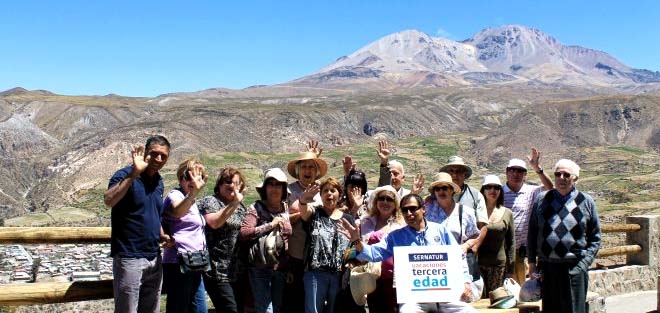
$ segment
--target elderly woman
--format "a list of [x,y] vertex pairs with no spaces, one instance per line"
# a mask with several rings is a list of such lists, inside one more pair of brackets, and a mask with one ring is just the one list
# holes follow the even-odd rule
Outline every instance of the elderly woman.
[[181,163],[178,168],[177,175],[179,186],[168,193],[163,203],[164,211],[162,220],[163,228],[174,240],[175,246],[166,248],[163,253],[163,289],[167,296],[166,312],[206,312],[206,300],[196,303],[195,298],[196,291],[204,295],[201,272],[182,272],[179,263],[178,255],[202,250],[206,250],[206,241],[204,233],[204,220],[195,202],[195,198],[206,183],[207,175],[201,162],[195,158],[189,158]]
[[[334,312],[335,298],[340,287],[340,279],[342,267],[344,250],[349,247],[350,241],[339,232],[342,219],[346,219],[350,224],[354,225],[354,220],[352,216],[342,211],[342,186],[336,178],[327,178],[319,186],[313,185],[306,189],[301,198],[301,217],[306,225],[308,237],[306,243],[306,250],[304,282],[305,288],[305,313]],[[320,189],[322,204],[311,205],[312,199]]]
[[[306,189],[315,185],[317,180],[321,178],[327,173],[328,167],[327,163],[322,159],[318,157],[321,150],[318,146],[318,142],[311,141],[306,148],[310,151],[303,152],[295,159],[290,161],[287,165],[287,171],[296,180],[288,185],[290,193],[288,199],[290,217],[290,221],[293,229],[293,233],[289,240],[287,254],[289,254],[286,292],[284,303],[285,311],[292,313],[302,313],[305,309],[304,301],[300,301],[299,295],[304,292],[303,278],[305,269],[304,266],[304,252],[307,235],[300,216],[300,206],[304,203],[299,201]],[[304,204],[321,203],[320,196],[316,194],[309,199],[310,203]]]
[[484,280],[484,289],[482,294],[482,298],[488,298],[489,292],[503,286],[505,274],[513,276],[515,253],[515,228],[513,222],[513,215],[511,211],[503,206],[504,200],[504,196],[502,190],[502,184],[499,178],[494,175],[486,175],[483,179],[480,191],[485,198],[487,214],[489,219],[488,230],[483,242],[479,248],[479,256],[478,261],[481,274]]
[[[400,199],[399,193],[390,185],[375,188],[370,197],[370,209],[367,217],[362,218],[361,223],[361,240],[371,245],[381,241],[382,238],[390,232],[406,225],[399,207]],[[376,290],[367,296],[368,305],[370,312],[396,312],[398,307],[395,291],[393,287],[393,256],[382,261],[381,266],[381,274],[376,283]]]
[[[249,266],[248,271],[255,302],[255,313],[277,313],[281,311],[282,300],[285,278],[280,266],[284,264],[286,244],[292,232],[286,201],[288,193],[286,174],[280,168],[273,168],[266,171],[263,182],[256,189],[260,197],[249,209],[241,227],[240,234],[241,240],[252,240],[259,252],[259,261],[255,260]],[[281,246],[276,244],[274,252],[265,251],[259,244],[268,237],[271,233],[281,238]],[[262,254],[269,254],[270,258]]]
[[473,210],[467,209],[454,200],[454,195],[462,190],[453,182],[450,174],[443,172],[435,174],[433,183],[428,188],[430,195],[425,199],[426,217],[428,221],[439,223],[445,223],[447,230],[453,234],[457,242],[461,244],[463,250],[467,255],[468,259],[473,258],[473,264],[469,264],[477,269],[476,273],[473,271],[472,296],[468,302],[473,302],[477,300],[481,297],[483,286],[483,281],[478,273],[478,267],[474,250],[480,243],[478,239],[480,232],[477,227],[476,220]]
[[201,199],[198,205],[206,221],[206,237],[211,259],[211,271],[204,275],[204,285],[217,311],[222,312],[239,312],[233,285],[237,280],[238,273],[239,251],[238,239],[242,224],[248,210],[242,202],[243,198],[242,193],[245,187],[245,179],[240,171],[232,167],[225,167],[220,173],[216,181],[213,195]]

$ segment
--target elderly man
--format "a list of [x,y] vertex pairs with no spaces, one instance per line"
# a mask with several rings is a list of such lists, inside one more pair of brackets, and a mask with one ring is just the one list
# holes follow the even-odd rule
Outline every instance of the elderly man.
[[[401,199],[400,206],[407,226],[391,232],[379,242],[373,245],[364,244],[361,240],[359,230],[343,219],[341,232],[356,243],[355,247],[358,253],[356,257],[359,261],[378,262],[393,256],[394,247],[398,246],[443,245],[458,245],[454,237],[443,224],[439,224],[425,220],[426,208],[421,197],[415,194],[409,194]],[[474,308],[463,302],[457,301],[446,303],[405,303],[400,305],[399,312],[405,313],[412,312],[477,312]],[[462,297],[464,301],[470,297],[472,277],[469,272],[463,255],[463,272],[465,287]]]
[[167,163],[170,151],[170,144],[164,136],[151,136],[143,147],[134,147],[131,152],[133,164],[118,170],[109,181],[108,189],[104,195],[104,203],[111,208],[111,255],[113,259],[113,286],[115,305],[115,312],[160,312],[160,299],[162,276],[161,256],[159,242],[168,237],[162,232],[161,219],[163,208],[163,180],[158,171]]
[[288,173],[297,180],[287,186],[291,192],[287,201],[289,205],[289,216],[293,231],[291,236],[288,241],[289,267],[289,272],[287,276],[287,290],[284,303],[284,312],[304,312],[305,304],[299,295],[304,294],[303,278],[304,272],[304,255],[305,243],[307,235],[300,217],[300,206],[308,203],[301,203],[301,198],[306,190],[316,190],[316,195],[313,202],[321,202],[316,181],[322,177],[327,173],[328,167],[327,163],[319,157],[322,151],[318,146],[318,141],[310,141],[307,146],[308,151],[300,153],[299,157],[289,162],[287,166]]
[[518,283],[522,284],[525,280],[527,272],[526,265],[526,246],[528,230],[528,223],[531,210],[534,200],[543,189],[548,190],[553,188],[552,182],[544,173],[539,163],[540,157],[540,153],[537,149],[532,148],[531,154],[528,158],[530,164],[533,170],[538,174],[543,186],[538,186],[526,184],[527,168],[525,161],[515,158],[510,160],[506,168],[506,182],[503,187],[504,199],[504,207],[510,208],[513,214],[515,229],[516,254],[513,277]]
[[543,312],[586,312],[586,296],[588,288],[588,269],[599,249],[601,242],[601,228],[594,200],[587,194],[576,189],[576,183],[579,177],[580,168],[574,161],[563,159],[558,161],[554,167],[555,189],[540,194],[532,209],[527,242],[530,275],[538,275],[537,268],[543,274],[542,285]]
[[405,173],[403,165],[399,161],[393,160],[389,160],[390,152],[388,141],[383,140],[379,142],[379,146],[377,152],[380,162],[379,180],[378,185],[379,187],[387,185],[391,185],[398,193],[400,197],[402,197],[410,193],[419,194],[423,186],[424,180],[423,175],[419,174],[416,175],[413,181],[412,190],[407,189],[403,187],[403,183],[405,180]]

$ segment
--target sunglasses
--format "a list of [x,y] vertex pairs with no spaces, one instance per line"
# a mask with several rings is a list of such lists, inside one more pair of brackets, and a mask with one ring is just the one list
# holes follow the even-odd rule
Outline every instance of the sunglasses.
[[433,188],[434,193],[435,192],[440,191],[445,191],[445,192],[450,190],[451,189],[450,186],[444,185],[442,186],[437,186]]
[[462,169],[447,169],[447,171],[446,172],[450,174],[462,174],[466,172],[466,170]]
[[501,187],[497,185],[485,185],[487,186],[483,186],[484,190],[499,190],[497,191],[501,190]]
[[395,199],[391,197],[385,196],[379,196],[378,198],[377,196],[377,201],[391,202],[392,204],[395,200]]
[[561,178],[566,179],[571,178],[572,175],[570,173],[562,172],[555,172],[554,175],[557,178]]
[[416,206],[412,205],[414,206],[409,206],[401,207],[401,210],[403,214],[407,214],[407,212],[414,213],[421,208],[420,206]]
[[526,173],[527,171],[527,170],[520,168],[508,168],[507,171],[514,173]]

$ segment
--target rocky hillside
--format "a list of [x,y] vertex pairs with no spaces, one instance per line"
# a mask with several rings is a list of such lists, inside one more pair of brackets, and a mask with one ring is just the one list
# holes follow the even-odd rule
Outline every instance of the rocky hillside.
[[318,139],[328,148],[371,142],[372,136],[384,136],[394,139],[424,136],[442,136],[459,133],[474,137],[472,154],[483,164],[501,164],[512,153],[519,155],[526,153],[531,146],[540,145],[558,153],[570,153],[572,147],[596,145],[622,145],[660,149],[658,111],[660,96],[595,94],[593,90],[563,88],[515,87],[501,86],[497,88],[448,88],[400,90],[396,92],[358,93],[336,95],[269,97],[263,95],[247,97],[182,94],[170,94],[155,98],[128,98],[116,96],[94,97],[73,97],[21,90],[0,95],[0,152],[3,164],[0,174],[0,217],[16,216],[28,211],[45,211],[74,203],[90,191],[104,188],[108,177],[118,168],[129,161],[127,152],[132,144],[142,144],[150,134],[160,133],[168,137],[174,145],[173,160],[179,160],[185,156],[202,152],[233,151],[272,152],[297,151],[308,138]]

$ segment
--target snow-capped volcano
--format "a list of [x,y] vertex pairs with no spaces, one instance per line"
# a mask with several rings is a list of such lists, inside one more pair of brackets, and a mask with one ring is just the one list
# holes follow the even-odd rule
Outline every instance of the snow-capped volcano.
[[485,29],[468,39],[459,42],[440,37],[434,37],[416,30],[408,30],[388,35],[346,56],[342,57],[311,75],[300,78],[287,84],[342,87],[351,88],[367,88],[371,87],[388,88],[420,86],[475,85],[494,83],[535,81],[541,83],[561,84],[579,86],[618,87],[639,83],[660,82],[660,72],[632,69],[604,52],[577,46],[565,46],[553,37],[537,29],[516,25],[507,25],[502,27]]

